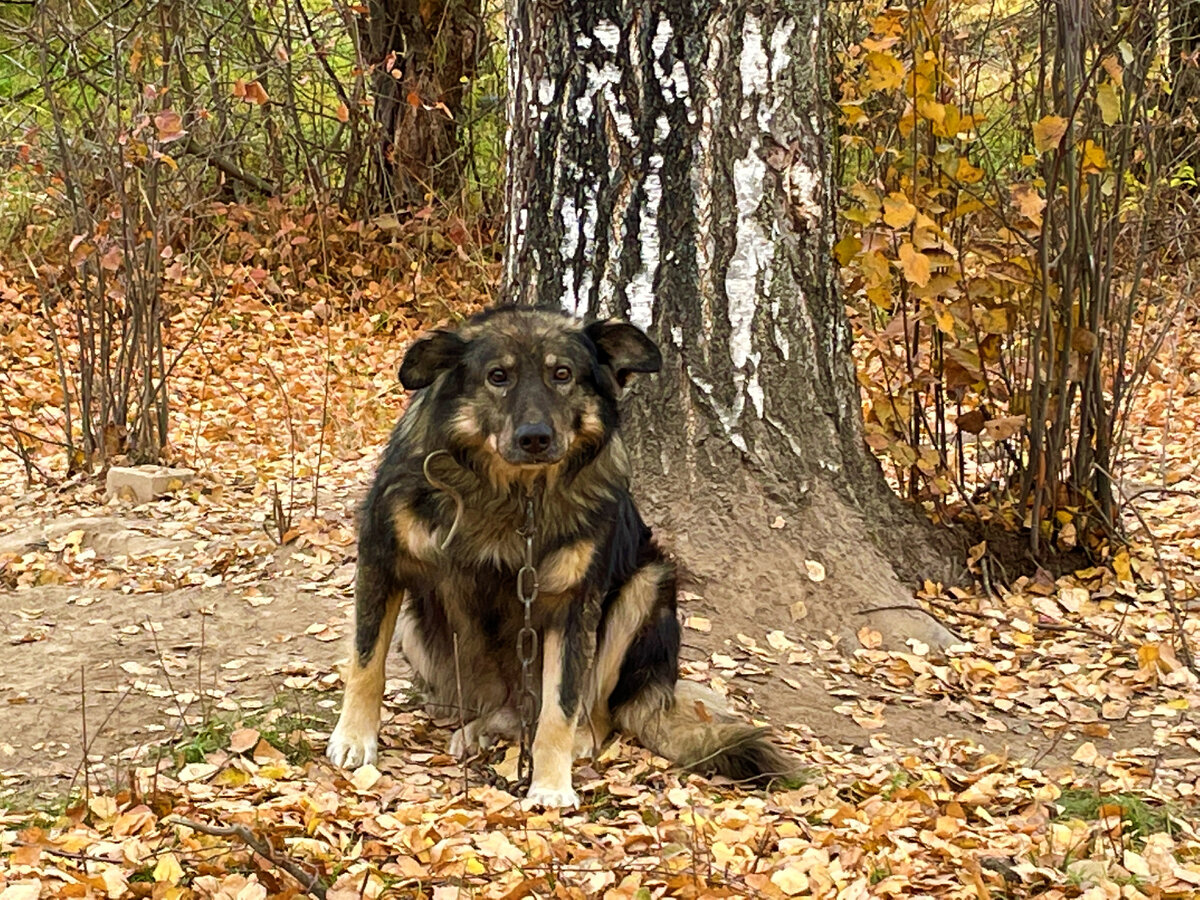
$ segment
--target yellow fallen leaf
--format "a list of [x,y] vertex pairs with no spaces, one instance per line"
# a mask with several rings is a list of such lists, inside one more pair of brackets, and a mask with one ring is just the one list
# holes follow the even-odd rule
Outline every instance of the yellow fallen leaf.
[[251,776],[246,772],[237,768],[226,768],[219,773],[212,779],[211,784],[226,787],[239,787],[249,782]]
[[1133,875],[1138,878],[1148,880],[1152,877],[1152,873],[1146,859],[1137,853],[1130,849],[1125,849],[1123,857],[1123,867]]
[[502,761],[494,765],[493,768],[497,775],[503,778],[507,781],[512,781],[516,779],[520,753],[519,748],[515,747],[509,747]]
[[900,60],[889,53],[875,51],[867,54],[865,60],[868,77],[868,85],[872,90],[883,91],[895,89],[902,84],[904,77],[904,67]]
[[382,773],[372,764],[368,763],[356,769],[349,780],[358,790],[367,791],[378,782]]
[[10,883],[0,894],[0,900],[37,900],[41,891],[42,883],[38,878]]
[[1025,183],[1011,185],[1010,192],[1013,204],[1023,216],[1031,220],[1034,225],[1040,226],[1042,222],[1042,213],[1046,206],[1046,201],[1034,186]]
[[1105,125],[1112,125],[1119,119],[1121,110],[1119,98],[1115,86],[1107,81],[1097,87],[1096,101]]
[[919,287],[924,287],[929,283],[931,272],[929,257],[919,251],[910,243],[905,243],[900,246],[898,253],[898,264],[901,271],[907,281]]
[[117,806],[116,802],[112,797],[105,795],[91,797],[88,803],[88,808],[95,817],[101,820],[110,820],[116,817],[117,811]]
[[182,768],[177,775],[177,779],[183,783],[188,783],[205,780],[215,774],[218,770],[218,766],[208,763],[189,763]]
[[787,895],[791,896],[808,891],[809,885],[809,879],[807,875],[795,868],[790,867],[776,871],[772,874],[770,880],[774,884]]
[[883,200],[883,219],[886,224],[897,230],[905,228],[914,221],[917,211],[915,205],[903,194],[896,191],[887,195]]
[[153,878],[156,883],[178,884],[184,875],[183,870],[174,853],[166,852],[159,857],[153,871]]
[[1105,150],[1099,145],[1089,139],[1084,142],[1081,148],[1082,164],[1082,170],[1084,174],[1099,174],[1108,168],[1107,156]]
[[1035,147],[1040,153],[1057,147],[1065,134],[1068,124],[1066,119],[1060,116],[1048,115],[1039,120],[1033,127],[1033,134]]
[[999,783],[1007,776],[1002,771],[986,775],[957,795],[957,800],[962,804],[974,806],[987,804],[997,796]]
[[100,873],[105,886],[105,892],[111,900],[116,900],[128,891],[128,883],[123,871],[117,866],[110,866]]
[[1112,561],[1112,568],[1119,581],[1124,582],[1132,582],[1133,578],[1129,555],[1127,551],[1123,549],[1115,554]]
[[1139,646],[1137,653],[1140,668],[1144,670],[1156,670],[1160,657],[1160,645],[1156,642],[1149,642]]
[[466,872],[470,875],[479,875],[483,874],[487,871],[487,867],[480,861],[478,857],[472,856],[467,858],[465,865]]
[[839,240],[834,246],[834,254],[840,265],[845,266],[861,251],[862,247],[861,240],[853,236],[849,235]]

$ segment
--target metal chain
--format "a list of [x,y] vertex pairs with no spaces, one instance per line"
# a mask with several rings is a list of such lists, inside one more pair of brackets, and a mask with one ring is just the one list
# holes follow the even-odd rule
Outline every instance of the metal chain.
[[524,781],[530,776],[532,733],[537,714],[538,700],[534,687],[532,666],[537,657],[538,647],[538,635],[532,624],[532,605],[537,600],[539,586],[536,568],[534,564],[533,546],[536,533],[534,521],[534,500],[530,496],[526,501],[525,519],[524,526],[518,532],[525,540],[524,563],[518,572],[516,581],[517,595],[524,608],[524,623],[517,636],[517,652],[521,667],[521,682],[518,700],[518,709],[520,720],[520,750],[518,762],[518,781]]

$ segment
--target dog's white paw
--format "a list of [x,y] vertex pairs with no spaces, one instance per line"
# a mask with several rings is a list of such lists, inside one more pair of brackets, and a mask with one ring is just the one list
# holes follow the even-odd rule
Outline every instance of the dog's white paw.
[[335,765],[349,769],[354,769],[366,764],[374,764],[378,758],[378,735],[373,731],[366,733],[354,733],[353,729],[339,722],[327,744],[326,755]]
[[551,808],[576,808],[579,804],[578,794],[569,786],[563,788],[546,787],[532,784],[522,805],[527,810],[534,807]]

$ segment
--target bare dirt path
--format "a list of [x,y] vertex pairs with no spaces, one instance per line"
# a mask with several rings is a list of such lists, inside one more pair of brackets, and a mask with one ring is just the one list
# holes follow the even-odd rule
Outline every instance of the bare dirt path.
[[[101,785],[118,785],[132,760],[182,745],[214,722],[254,721],[276,709],[303,719],[317,741],[335,716],[339,684],[337,664],[347,651],[354,563],[346,547],[313,572],[297,554],[262,551],[258,573],[238,583],[135,594],[83,585],[41,585],[0,593],[0,718],[0,787],[11,801],[41,793],[48,798],[79,779],[85,757],[89,776]],[[1011,714],[961,691],[923,691],[889,678],[888,669],[845,654],[830,642],[803,638],[798,625],[781,626],[779,612],[769,607],[717,605],[692,592],[684,594],[686,672],[726,690],[746,713],[771,722],[790,740],[862,748],[879,739],[905,745],[939,736],[967,737],[997,753],[1040,763],[1065,762],[1089,741],[1103,755],[1153,745],[1155,726],[1150,717],[1103,721],[1093,714],[1076,723],[1018,706]],[[60,520],[0,538],[3,547],[49,534],[51,544],[73,534],[82,550],[164,552],[172,540],[152,519],[110,517]],[[404,662],[393,652],[390,702],[402,708],[408,703]],[[203,567],[204,559],[183,555],[184,568]],[[428,750],[441,750],[434,735]]]

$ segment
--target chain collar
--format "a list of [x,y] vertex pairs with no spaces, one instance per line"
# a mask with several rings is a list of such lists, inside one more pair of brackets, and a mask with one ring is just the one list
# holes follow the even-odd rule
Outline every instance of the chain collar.
[[524,621],[517,638],[517,653],[521,668],[521,681],[518,699],[518,711],[520,719],[520,752],[518,762],[518,780],[523,782],[530,776],[533,729],[537,714],[538,702],[534,684],[532,667],[538,652],[538,634],[532,626],[532,605],[537,599],[539,587],[534,558],[534,542],[536,535],[534,498],[531,494],[526,500],[524,525],[517,532],[524,540],[524,561],[517,574],[516,584],[517,596],[523,606]]

